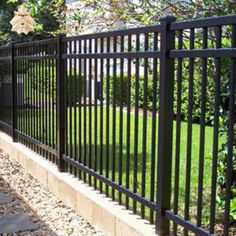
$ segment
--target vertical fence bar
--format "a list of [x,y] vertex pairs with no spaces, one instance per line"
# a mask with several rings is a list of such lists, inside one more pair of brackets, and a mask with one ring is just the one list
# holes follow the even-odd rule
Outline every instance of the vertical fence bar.
[[[48,88],[50,85],[46,86],[45,87],[45,104],[46,102],[45,107],[45,123],[46,121],[45,130],[45,144],[48,146],[49,143],[48,142],[49,133],[48,118],[48,113],[49,115],[48,108]],[[47,85],[48,81],[49,83],[48,72],[48,61],[50,61],[46,59],[45,62],[45,84]],[[48,45],[45,45],[45,53],[47,56],[48,50]],[[46,158],[49,159],[49,156],[47,150],[46,153]]]
[[[103,126],[104,128],[103,121],[103,89],[104,77],[104,67],[103,62],[104,64],[104,59],[101,58],[100,61],[100,79],[101,83],[100,90],[101,97],[100,102],[100,154],[99,171],[100,175],[104,174],[103,173]],[[103,53],[104,51],[104,38],[101,38],[100,41],[100,52]],[[101,180],[100,182],[100,187],[99,185],[100,191],[101,192],[103,192],[103,185]]]
[[[37,136],[36,136],[39,141],[40,139],[40,98],[39,100],[40,96],[40,94],[39,87],[40,89],[39,74],[39,62],[37,59],[36,64],[36,81],[37,87],[36,94],[37,100],[36,98],[37,104],[37,116],[36,120],[37,126]],[[39,54],[39,49],[37,46],[37,57]],[[37,150],[38,154],[40,152],[40,148],[38,146]]]
[[[55,105],[56,93],[56,89],[54,85],[56,81],[54,80],[56,80],[55,71],[56,68],[55,67],[56,62],[54,58],[52,61],[52,79],[53,83],[52,90],[52,125],[53,141],[53,149],[57,148],[56,147],[56,136],[55,132],[56,128],[55,115]],[[57,162],[54,155],[54,157],[54,162],[58,163],[58,159]],[[55,47],[54,51],[56,49]]]
[[[75,87],[73,88],[74,96],[73,106],[74,112],[74,118],[73,116],[74,122],[72,123],[74,123],[73,127],[74,131],[74,151],[73,149],[74,155],[74,160],[78,161],[77,152],[77,133],[77,104],[78,100],[77,91],[77,79],[79,80],[77,76],[77,62],[76,58],[74,58],[73,63],[74,82],[73,86]],[[73,41],[73,46],[74,54],[77,54],[77,41]],[[74,168],[74,175],[77,176],[77,168]]]
[[[119,185],[122,185],[122,179],[123,167],[122,169],[123,161],[123,125],[124,121],[123,120],[123,93],[122,89],[124,84],[124,60],[122,57],[120,60],[120,98],[120,102],[119,107],[120,105],[119,122],[119,169],[119,181],[118,179]],[[121,36],[121,40],[120,51],[123,52],[124,50],[124,36]],[[119,203],[121,206],[122,202],[122,195],[120,191],[119,193]]]
[[64,50],[63,44],[62,41],[62,35],[60,35],[59,37],[58,35],[57,46],[57,76],[56,80],[57,84],[57,151],[58,165],[59,171],[65,171],[65,162],[62,155],[64,154],[65,148],[65,108],[66,110],[65,103],[65,79],[64,77],[65,73],[65,69],[64,67],[65,65],[62,58],[62,54]]
[[[48,63],[48,94],[48,127],[49,131],[48,138],[48,144],[51,148],[52,146],[52,126],[51,113],[52,115],[51,104],[52,104],[51,97],[52,89],[51,89],[53,85],[52,81],[51,66],[51,61],[49,58]],[[48,55],[50,55],[51,51],[51,46],[49,43],[48,48]],[[52,161],[52,157],[51,153],[49,153],[49,157],[50,161]]]
[[[31,123],[32,125],[31,118],[31,84],[30,86],[31,82],[31,74],[30,67],[31,61],[29,60],[27,60],[27,69],[28,79],[27,88],[28,92],[27,97],[28,97],[27,101],[28,111],[28,136],[31,137]],[[29,140],[28,142],[28,147],[31,148],[32,146]],[[28,49],[27,55],[30,55],[30,46]]]
[[[87,165],[87,114],[86,116],[87,112],[87,60],[88,59],[84,58],[83,63],[84,63],[83,67],[84,73],[84,97],[83,104],[84,112],[83,110],[84,124],[84,130],[83,128],[84,134],[83,138],[84,140],[84,161],[83,163],[86,167]],[[82,42],[84,42],[83,47],[84,47],[83,51],[85,55],[87,52],[87,41],[86,39]],[[87,175],[84,171],[84,182],[86,182],[87,176]]]
[[[67,110],[69,117],[67,116],[68,121],[67,125],[68,133],[69,138],[67,140],[69,148],[67,154],[71,157],[69,158],[73,159],[73,155],[72,132],[73,127],[72,124],[72,108],[73,104],[72,99],[72,78],[72,59],[71,57],[68,61],[69,65],[69,72],[66,73],[66,77],[68,85],[68,86],[66,90],[67,92],[69,87],[69,89],[70,93],[67,93],[66,96],[66,104],[67,102],[69,103],[69,107]],[[70,56],[72,53],[72,41],[68,42],[69,52]],[[73,172],[72,165],[69,165],[70,173],[72,174]]]
[[[139,141],[138,139],[139,135],[138,130],[139,132],[139,109],[138,104],[139,88],[139,79],[140,81],[139,75],[139,71],[140,63],[139,58],[136,58],[135,65],[135,107],[134,126],[134,138],[135,142],[134,143],[134,147],[133,170],[133,193],[137,193],[138,183],[137,184],[138,178],[137,179],[138,174],[138,145]],[[138,52],[140,49],[140,35],[138,34],[136,34],[136,43],[135,50]],[[133,212],[136,213],[137,211],[137,203],[134,199],[133,204]]]
[[[34,130],[35,124],[34,120],[35,116],[35,105],[34,88],[34,66],[35,62],[36,61],[32,60],[31,65],[31,135],[34,139],[35,137],[35,128]],[[31,53],[33,56],[34,47],[32,47],[32,51]],[[33,143],[32,146],[33,150],[35,150],[35,146]]]
[[[221,77],[221,59],[216,57],[215,61],[215,65],[216,69],[215,76],[214,81],[215,79],[214,96],[214,132],[213,137],[214,135],[213,145],[212,164],[212,168],[211,189],[211,197],[210,218],[210,228],[209,230],[212,235],[214,232],[215,221],[216,199],[217,169],[218,152],[219,132],[219,121],[220,109],[219,111],[220,105],[220,89],[221,85],[220,81]],[[216,30],[216,48],[221,48],[222,34],[222,27],[217,27]]]
[[[110,110],[109,112],[110,106],[110,67],[110,60],[111,59],[107,58],[106,63],[106,135],[105,133],[106,140],[106,160],[105,165],[106,169],[105,170],[105,174],[106,178],[109,178],[109,169],[110,163],[109,165],[110,159],[109,161],[110,157],[109,149],[110,141],[109,139],[110,135],[110,126],[109,122],[110,116]],[[107,37],[106,40],[107,40],[106,51],[108,54],[110,51],[110,37]],[[106,185],[106,196],[110,195],[109,194],[109,187],[110,186]]]
[[[97,102],[98,96],[98,59],[94,59],[94,97],[94,171],[98,172],[97,171],[98,167],[98,106]],[[94,42],[94,53],[97,54],[98,52],[98,39],[96,38]],[[94,184],[95,190],[97,187],[97,180],[98,179],[94,178]]]
[[172,152],[172,144],[173,116],[173,103],[174,81],[174,58],[169,58],[168,51],[174,48],[175,44],[175,35],[174,31],[170,31],[170,23],[175,21],[177,19],[172,16],[166,16],[161,18],[161,38],[160,75],[160,90],[159,113],[159,119],[158,142],[158,163],[157,196],[157,203],[156,226],[156,231],[161,235],[169,235],[169,222],[165,215],[165,210],[170,209],[171,183],[171,174]]
[[[146,57],[144,60],[144,86],[143,97],[144,95],[143,102],[143,120],[142,129],[143,127],[142,136],[142,162],[141,160],[142,166],[141,171],[142,175],[141,180],[141,196],[144,197],[145,197],[146,191],[146,170],[147,150],[147,108],[148,98],[147,100],[148,94],[148,60]],[[144,37],[144,50],[147,51],[149,51],[148,50],[149,42],[148,44],[149,36],[147,32]],[[141,208],[141,217],[144,218],[145,216],[145,207],[142,203]]]
[[[235,100],[236,82],[235,77],[236,79],[236,58],[232,56],[231,61],[231,72],[229,84],[229,99],[228,128],[227,132],[228,138],[227,143],[228,147],[227,154],[227,158],[226,163],[227,161],[226,178],[226,197],[225,202],[224,223],[224,236],[228,236],[229,234],[230,222],[230,204],[232,196],[232,190],[233,168],[234,148],[235,142],[234,135],[235,129],[234,131],[235,125]],[[235,24],[233,25],[232,26],[232,48],[236,48],[236,24]]]
[[[44,145],[45,143],[45,130],[46,126],[45,113],[45,81],[46,81],[45,74],[45,59],[42,58],[41,63],[41,81],[42,81],[41,85],[42,101],[41,100],[42,108],[42,138],[41,140]],[[44,44],[41,49],[42,49],[42,56],[44,56],[44,53],[45,49]],[[46,157],[45,153],[45,149],[43,147],[42,150],[42,154],[45,158]],[[28,118],[28,108],[27,110],[27,120]],[[26,82],[28,78],[26,76]],[[27,122],[28,124],[28,119]],[[27,129],[26,132],[27,134]],[[27,64],[26,65],[27,67]]]
[[[40,137],[39,139],[42,143],[42,130],[43,132],[42,125],[42,116],[43,112],[42,114],[43,107],[42,98],[43,100],[42,93],[42,60],[40,59],[38,63],[38,70],[39,74],[38,74],[39,90],[38,88],[39,92],[39,112],[40,110],[39,115],[39,137]],[[42,49],[40,45],[39,47],[39,56],[43,55],[42,54]],[[40,146],[40,156],[42,153],[42,149]]]
[[[65,102],[66,106],[65,111],[65,153],[67,156],[71,156],[69,154],[69,114],[70,108],[69,99],[69,95],[67,91],[69,91],[69,76],[68,74],[70,69],[69,68],[68,69],[69,65],[70,58],[68,58],[64,60],[64,62],[67,66],[66,70],[64,73],[64,80],[65,80],[64,84],[66,93],[65,94]],[[64,44],[63,50],[65,50],[64,52],[67,52],[65,53],[70,54],[70,50],[69,45],[70,47],[70,42],[66,41]],[[67,172],[70,166],[70,163],[66,162],[65,165],[65,169]],[[66,49],[65,48],[66,46]]]
[[[115,181],[115,177],[116,171],[115,172],[116,162],[116,95],[115,91],[116,87],[116,83],[117,77],[116,79],[117,73],[117,60],[115,57],[113,60],[113,86],[113,94],[112,103],[113,107],[112,112],[112,181],[116,182]],[[117,52],[117,37],[114,37],[113,40],[113,51],[114,53]],[[116,189],[112,188],[112,200],[115,200],[115,190]]]
[[[88,148],[89,148],[88,153],[89,157],[88,155],[89,160],[88,161],[88,165],[91,170],[92,166],[92,154],[93,156],[92,147],[92,60],[91,58],[89,59],[88,84],[89,88],[88,89],[89,100],[88,109]],[[92,53],[92,41],[93,40],[89,39],[89,53]],[[90,174],[89,176],[89,185],[90,187],[92,183],[92,179]]]
[[[194,78],[194,58],[189,58],[189,75],[188,96],[188,112],[187,133],[187,137],[186,158],[186,172],[185,193],[185,199],[184,218],[186,221],[189,220],[189,211],[190,193],[191,165],[192,145],[192,126],[193,120],[192,122],[193,106],[193,98]],[[195,33],[194,28],[190,28],[190,49],[194,49],[194,45]],[[188,235],[188,233],[187,229],[184,229],[184,235]]]
[[[128,61],[127,76],[127,116],[127,123],[126,127],[127,131],[126,136],[126,188],[129,189],[130,187],[130,146],[130,142],[131,124],[131,114],[130,116],[131,110],[131,97],[130,99],[131,91],[131,60],[129,57]],[[131,52],[132,48],[132,35],[128,35],[128,52]],[[130,197],[126,196],[126,209],[129,209],[129,198]]]
[[14,43],[12,43],[11,48],[11,67],[12,91],[12,136],[13,142],[17,142],[17,136],[15,130],[16,132],[17,124],[17,77],[15,68],[14,51]]
[[[78,137],[79,141],[79,163],[83,162],[82,161],[82,101],[81,101],[83,94],[83,83],[82,66],[81,64],[82,62],[81,58],[79,58],[79,70],[78,68],[79,76],[79,81],[78,85],[79,93],[78,110],[78,123],[79,133]],[[82,52],[82,43],[80,39],[79,42],[79,46],[78,44],[79,50],[79,54],[83,53]],[[81,176],[81,171],[79,168],[79,179],[81,179],[82,175]]]
[[[156,134],[157,118],[156,120],[157,114],[157,84],[158,80],[157,76],[158,64],[157,58],[153,58],[153,81],[152,86],[153,84],[153,88],[152,95],[153,93],[152,110],[152,131],[151,150],[151,163],[150,186],[150,201],[153,202],[154,202],[155,187],[155,171],[156,159],[155,161],[156,155]],[[154,42],[153,50],[156,51],[158,50],[158,34],[156,31],[154,34],[153,44]],[[154,212],[152,209],[150,212],[150,221],[153,225],[154,217]]]
[[[182,84],[182,80],[183,72],[182,74],[183,66],[183,60],[182,58],[178,58],[177,79],[177,113],[176,124],[176,128],[175,157],[175,174],[174,181],[175,179],[174,188],[174,214],[178,214],[179,192],[179,183],[180,175],[179,177],[180,163],[180,155],[181,135],[181,98]],[[178,31],[178,50],[181,50],[183,47],[183,30]],[[173,234],[177,236],[177,224],[174,223],[173,230]]]
[[[32,78],[33,87],[32,85],[33,101],[33,136],[36,140],[37,139],[36,136],[36,96],[35,91],[36,93],[35,88],[36,78],[35,73],[36,75],[35,71],[36,67],[36,61],[33,61],[32,74],[33,77]],[[35,144],[34,146],[34,150],[35,152],[37,147]],[[34,45],[34,54],[36,49],[36,48]]]
[[[203,190],[204,167],[204,161],[205,141],[205,129],[206,109],[206,99],[207,81],[207,62],[208,62],[207,58],[202,58],[202,69],[201,90],[201,108],[200,125],[200,138],[199,153],[198,182],[198,189],[197,218],[197,226],[200,227],[202,223],[202,218]],[[207,49],[208,32],[208,28],[204,27],[203,30],[203,49]]]
[[[22,132],[26,133],[25,132],[25,126],[26,114],[25,110],[26,110],[24,106],[25,96],[25,90],[26,92],[25,85],[26,77],[24,72],[23,71],[25,71],[25,59],[22,60],[22,84],[23,88],[22,101],[21,105],[22,109]],[[22,50],[21,55],[23,56],[25,55],[25,51],[23,47]],[[24,145],[25,143],[25,141],[23,137],[22,136],[21,140]]]

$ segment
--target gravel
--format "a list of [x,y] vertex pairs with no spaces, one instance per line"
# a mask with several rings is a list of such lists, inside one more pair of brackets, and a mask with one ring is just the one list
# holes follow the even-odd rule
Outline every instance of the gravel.
[[29,174],[13,159],[12,159],[7,155],[0,151],[0,193],[6,193],[11,199],[10,203],[4,204],[0,204],[0,216],[11,215],[21,213],[27,213],[32,221],[38,225],[38,229],[33,231],[22,232],[15,234],[7,234],[8,236],[13,235],[26,236],[30,235],[35,236],[51,236],[49,235],[58,236],[81,236],[85,235],[88,236],[92,235],[101,236],[104,234],[86,221],[73,210],[70,208],[65,206],[60,200],[47,190],[34,178]]

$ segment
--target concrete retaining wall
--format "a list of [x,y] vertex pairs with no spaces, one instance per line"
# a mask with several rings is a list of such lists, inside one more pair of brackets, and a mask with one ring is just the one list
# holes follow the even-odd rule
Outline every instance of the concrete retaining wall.
[[143,220],[136,216],[130,211],[125,210],[125,208],[113,202],[97,191],[67,173],[60,173],[55,165],[46,160],[23,145],[18,143],[13,143],[11,137],[0,131],[0,148],[21,164],[31,175],[39,180],[42,184],[45,187],[55,194],[58,198],[64,202],[64,204],[74,209],[84,218],[94,225],[103,230],[106,235],[133,236],[131,235],[138,236],[145,235],[149,236],[156,235],[155,232],[154,226],[150,225],[147,220]]

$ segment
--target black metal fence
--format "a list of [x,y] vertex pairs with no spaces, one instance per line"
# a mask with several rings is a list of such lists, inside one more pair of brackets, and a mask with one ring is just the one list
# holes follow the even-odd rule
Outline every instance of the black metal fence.
[[[61,36],[53,39],[22,43],[15,43],[9,46],[0,48],[0,127],[6,132],[12,135],[14,140],[21,142],[59,166],[60,171],[67,171],[133,211],[156,224],[156,228],[160,235],[165,235],[172,231],[174,235],[181,234],[213,235],[222,233],[226,236],[235,233],[230,214],[230,209],[235,119],[236,43],[236,16],[217,17],[176,23],[173,17],[161,18],[161,24],[137,28],[70,37]],[[228,141],[226,189],[224,206],[220,208],[216,199],[217,187],[217,174],[219,151],[226,138]],[[228,110],[228,133],[220,136],[220,114],[223,86],[227,88],[229,94],[226,106]]]

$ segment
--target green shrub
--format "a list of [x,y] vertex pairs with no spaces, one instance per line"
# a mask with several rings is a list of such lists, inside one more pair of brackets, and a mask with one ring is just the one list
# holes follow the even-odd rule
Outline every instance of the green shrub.
[[[200,59],[196,59],[195,62],[193,80],[193,102],[192,119],[194,123],[199,123],[201,115],[201,108],[202,78],[202,68]],[[213,120],[214,112],[214,92],[215,80],[214,82],[215,74],[215,66],[213,61],[208,60],[207,72],[206,85],[206,91],[205,114],[205,120],[206,124],[211,125]],[[186,121],[188,119],[189,95],[189,60],[183,60],[183,65],[181,84],[181,112],[182,120]],[[174,86],[174,114],[178,113],[177,112],[177,76],[175,76],[176,80]]]
[[[218,184],[220,188],[217,198],[219,205],[223,210],[225,207],[226,189],[227,181],[228,181],[227,177],[227,173],[228,169],[227,160],[229,159],[228,152],[230,146],[228,134],[229,128],[229,113],[230,91],[229,85],[230,69],[230,62],[227,66],[223,64],[223,68],[225,69],[224,77],[228,77],[225,83],[222,84],[221,95],[221,106],[220,133],[221,135],[227,137],[221,148],[219,153],[218,162]],[[236,111],[234,115],[233,128],[233,145],[231,146],[232,150],[232,162],[231,177],[230,206],[230,218],[232,224],[236,224],[236,121],[235,123]],[[234,105],[236,108],[236,100]]]
[[79,101],[80,97],[82,97],[84,93],[84,87],[85,79],[83,75],[79,75],[77,71],[76,75],[74,74],[74,70],[72,73],[68,72],[66,83],[67,92],[67,96],[66,98],[67,104],[71,103],[73,105]]
[[[121,90],[121,77],[119,73],[115,78],[112,76],[109,77],[109,103],[112,104],[113,102],[114,97],[116,105],[119,105],[121,100],[120,95],[120,91],[122,91],[122,100],[124,105],[127,105],[128,97],[128,75],[126,74],[123,75],[123,85]],[[152,109],[153,93],[153,77],[149,76],[148,78],[147,89],[147,105],[148,109]],[[130,80],[130,102],[131,106],[135,106],[136,88],[135,89],[136,83],[136,79],[135,75],[131,75]],[[140,75],[139,80],[139,84],[138,103],[140,108],[142,108],[143,107],[145,83],[144,85],[144,77]],[[103,87],[104,93],[107,98],[107,78],[104,79]],[[115,85],[113,86],[114,81],[115,81]]]
[[[227,160],[229,159],[228,152],[230,145],[232,149],[232,163],[231,176],[230,207],[230,215],[231,223],[235,225],[236,223],[236,123],[235,116],[236,118],[236,113],[234,110],[233,131],[233,144],[230,144],[228,135],[229,127],[229,116],[230,92],[230,87],[229,83],[231,74],[231,64],[229,58],[225,58],[220,61],[222,62],[221,67],[222,72],[221,73],[221,98],[220,111],[221,115],[220,120],[220,135],[226,137],[225,141],[222,146],[219,152],[218,159],[218,184],[220,188],[218,192],[217,201],[220,207],[223,211],[225,207],[226,189],[227,181],[228,181],[227,176],[227,168],[228,170]],[[236,99],[235,101],[234,107],[236,107]]]
[[[104,78],[103,83],[103,88],[106,99],[107,101],[109,98],[109,102],[111,105],[114,99],[116,101],[116,105],[120,105],[120,93],[121,83],[121,79],[120,75],[117,75],[114,81],[114,77],[112,76],[108,78]],[[122,95],[123,103],[126,104],[127,104],[128,83],[128,79],[127,75],[124,75],[123,78]],[[108,92],[107,90],[108,88],[109,85],[109,97],[107,96]],[[112,88],[115,86],[115,89]],[[107,83],[108,81],[109,83],[109,84]]]
[[[57,87],[56,80],[56,69],[54,66],[54,71],[52,67],[40,67],[38,70],[37,76],[35,72],[33,75],[34,75],[33,80],[32,79],[33,83],[32,85],[35,90],[42,91],[46,91],[47,95],[51,97],[54,96],[54,102],[56,102],[56,91]],[[84,76],[78,74],[80,73],[76,72],[76,76],[74,70],[70,72],[69,71],[67,72],[66,83],[66,100],[67,104],[71,103],[73,105],[78,102],[80,97],[83,96],[84,92]],[[28,72],[30,76],[31,73],[31,66],[29,64]],[[75,88],[76,85],[76,90]]]
[[[189,98],[188,100],[189,92],[189,78],[188,63],[187,61],[183,63],[183,69],[181,87],[181,114],[182,120],[188,120],[188,114]],[[193,98],[193,111],[192,120],[197,123],[199,122],[201,113],[201,68],[196,68],[194,75]],[[214,79],[208,73],[207,81],[206,94],[206,98],[207,97],[205,106],[206,112],[206,122],[210,125],[214,114]],[[115,101],[116,105],[120,105],[120,100],[121,78],[119,73],[115,78],[115,91],[113,85],[114,77],[112,76],[109,77],[109,103],[112,104],[113,100],[114,92],[115,94]],[[149,74],[148,78],[147,89],[147,106],[149,110],[152,110],[153,102],[153,76]],[[130,98],[131,106],[135,106],[136,90],[136,78],[134,74],[132,74],[130,80]],[[144,77],[140,75],[139,82],[138,105],[139,108],[143,108],[144,98]],[[127,105],[128,85],[128,75],[124,73],[123,77],[122,96],[124,106]],[[177,82],[175,79],[174,90],[174,113],[176,116],[177,110]],[[103,87],[105,96],[107,96],[107,78],[105,78]],[[156,106],[158,110],[159,104],[159,90],[157,88],[157,102]],[[157,87],[159,88],[159,75],[158,76]],[[177,76],[174,77],[177,78]]]
[[[154,77],[150,76],[146,79],[148,80],[147,87],[147,106],[151,111],[153,104],[153,78]],[[144,77],[140,77],[139,80],[139,86],[138,103],[140,108],[143,108],[144,102],[144,90],[145,88]],[[132,76],[131,83],[131,105],[134,106],[135,104],[135,103],[136,89],[135,91],[136,81],[135,76]],[[158,95],[157,96],[158,98]]]

